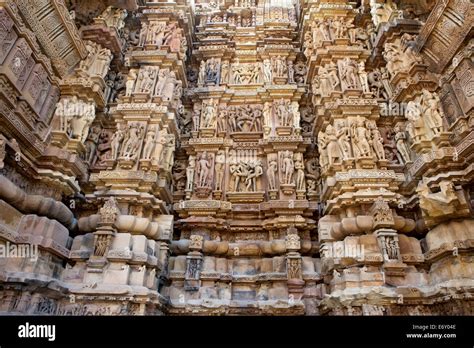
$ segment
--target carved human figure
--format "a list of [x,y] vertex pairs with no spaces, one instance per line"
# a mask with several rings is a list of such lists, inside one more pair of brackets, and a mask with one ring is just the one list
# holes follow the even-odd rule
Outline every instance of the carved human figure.
[[215,160],[215,174],[216,172],[215,181],[215,190],[217,191],[221,191],[222,189],[222,183],[224,175],[225,165],[226,161],[225,152],[224,150],[219,150],[216,155]]
[[276,190],[276,173],[278,169],[277,158],[273,155],[269,155],[268,160],[268,167],[266,172],[269,188],[269,190]]
[[164,40],[164,45],[166,45],[170,47],[170,51],[173,52],[179,52],[181,48],[181,42],[183,37],[181,28],[179,28],[175,22],[171,23],[170,23],[166,29],[167,34],[165,35]]
[[86,151],[85,161],[90,165],[91,165],[96,155],[97,145],[101,132],[101,128],[98,126],[93,126],[95,127],[91,127],[90,131],[85,143]]
[[288,84],[293,84],[295,83],[294,78],[295,71],[294,68],[293,63],[292,61],[288,61],[287,71],[288,73]]
[[227,118],[228,114],[227,107],[223,104],[222,103],[219,107],[219,116],[217,119],[217,131],[223,133],[227,131]]
[[204,86],[205,79],[206,75],[206,63],[203,61],[201,61],[200,68],[199,67],[198,82],[198,87],[200,87]]
[[273,127],[272,126],[271,115],[272,117],[272,104],[269,102],[265,102],[263,111],[264,127],[269,128]]
[[329,72],[327,68],[322,66],[320,66],[318,71],[318,75],[313,79],[313,94],[317,95],[320,94],[323,96],[326,96],[330,94],[333,89],[329,78]]
[[332,41],[328,24],[327,20],[319,19],[315,21],[314,29],[315,28],[313,32],[313,43],[318,44],[323,41]]
[[198,163],[199,163],[198,172],[199,172],[198,179],[198,187],[207,187],[208,185],[209,171],[210,173],[211,163],[209,159],[208,160],[208,155],[206,151],[204,151],[199,158]]
[[406,135],[402,128],[401,124],[397,124],[394,129],[395,133],[395,135],[396,147],[404,162],[400,164],[405,164],[411,162],[411,158],[409,150],[406,141]]
[[202,128],[213,128],[215,125],[216,116],[216,112],[215,108],[214,101],[213,99],[210,99],[205,105],[203,109]]
[[[336,132],[333,126],[329,124],[326,128],[325,132],[325,136],[323,138],[326,144],[328,165],[330,166],[336,163],[340,163],[342,158],[341,150],[337,140]],[[324,158],[321,159],[324,160]]]
[[272,65],[270,59],[264,59],[263,64],[264,82],[267,83],[272,83]]
[[[326,134],[327,133],[320,130],[318,133],[317,141],[318,143],[318,150],[320,158],[319,159],[320,164],[323,169],[326,169],[329,163],[329,158],[327,146],[328,144],[328,139]],[[337,141],[337,136],[336,138],[336,143]]]
[[157,96],[162,96],[163,94],[163,90],[165,86],[168,77],[169,71],[169,69],[160,69],[159,74],[158,72],[158,77],[154,92],[154,95]]
[[148,34],[149,27],[147,23],[143,22],[142,23],[142,24],[139,35],[139,40],[138,45],[139,47],[143,47],[145,45]]
[[337,120],[335,123],[335,128],[337,139],[337,141],[342,152],[343,159],[347,159],[352,157],[351,145],[350,140],[350,130],[347,124],[346,120],[342,119],[341,120]]
[[142,127],[137,123],[131,123],[128,129],[127,134],[122,147],[121,156],[127,159],[135,159],[138,155],[137,151],[140,145],[142,134],[141,135]]
[[370,139],[370,143],[379,161],[380,160],[385,160],[385,151],[383,145],[383,139],[378,129],[376,124],[372,122],[367,122],[367,126],[369,129],[371,138]]
[[188,161],[188,166],[186,169],[186,180],[187,178],[186,185],[186,191],[192,191],[193,189],[194,176],[196,164],[196,159],[194,155],[190,155]]
[[247,191],[256,192],[257,190],[257,180],[263,173],[262,163],[258,160],[254,160],[247,164],[247,178],[245,179],[246,187]]
[[131,96],[134,90],[136,79],[137,81],[137,70],[135,69],[130,69],[130,70],[127,76],[126,87],[126,92],[125,94],[127,97]]
[[109,49],[105,48],[100,48],[95,57],[89,71],[91,75],[97,75],[103,78],[106,76],[109,69],[109,65],[113,57],[113,55]]
[[290,112],[288,102],[287,102],[283,99],[281,99],[278,103],[277,101],[276,110],[276,114],[278,118],[279,122],[279,125],[283,127],[287,127],[291,125],[293,117],[293,116]]
[[294,101],[295,102],[292,102],[290,106],[292,115],[293,123],[293,127],[296,129],[300,129],[300,115],[299,106],[298,102]]
[[161,93],[163,100],[172,100],[176,85],[177,85],[177,81],[176,76],[174,71],[171,71],[168,75],[165,82],[164,86],[161,92]]
[[343,83],[344,83],[346,88],[351,89],[359,88],[360,78],[359,80],[358,71],[358,67],[355,61],[351,60],[350,58],[346,57],[346,58],[342,60],[341,67],[341,79]]
[[207,83],[217,84],[218,83],[219,73],[219,67],[220,69],[219,63],[215,58],[211,58],[207,61],[206,65],[205,76],[206,74],[205,79]]
[[370,136],[369,132],[365,126],[365,120],[359,116],[352,124],[352,137],[354,144],[354,149],[357,157],[367,157],[371,156],[371,148],[369,142]]
[[296,190],[299,191],[305,191],[306,189],[304,166],[303,158],[301,153],[296,153],[295,156],[295,162],[294,167],[296,171]]
[[333,31],[335,39],[341,38],[343,38],[347,37],[347,29],[344,23],[344,21],[343,17],[334,17],[330,23],[330,25]]
[[370,90],[368,82],[368,76],[366,71],[365,70],[365,65],[364,61],[360,61],[358,64],[358,68],[357,72],[360,80],[360,84],[364,93],[370,93]]
[[224,61],[223,63],[222,61],[221,67],[220,82],[221,84],[228,83],[229,75],[229,67],[230,69],[229,63],[228,61]]
[[145,141],[144,149],[143,150],[142,159],[147,159],[145,160],[151,159],[155,145],[155,141],[157,130],[157,126],[150,126],[146,134]]
[[405,114],[407,118],[410,122],[409,133],[412,138],[414,142],[418,142],[424,139],[426,133],[425,126],[423,119],[421,116],[422,113],[420,104],[417,100],[413,100],[408,102],[405,110]]
[[158,132],[158,136],[156,138],[154,152],[152,158],[155,161],[160,164],[162,164],[163,160],[163,155],[165,147],[167,143],[168,135],[167,128],[163,128]]
[[193,131],[198,133],[200,126],[201,111],[198,104],[194,104],[193,111],[192,122],[193,120]]
[[329,81],[330,85],[330,90],[332,91],[337,90],[337,89],[340,84],[340,80],[338,76],[338,69],[337,65],[333,62],[329,62],[325,67],[327,71],[327,77]]
[[287,149],[286,151],[282,153],[281,172],[283,175],[283,183],[286,184],[292,184],[293,175],[295,167],[294,166],[293,156],[291,152]]
[[279,56],[275,57],[271,57],[272,64],[272,72],[274,76],[279,77],[284,77],[287,73],[287,66],[283,57]]
[[443,131],[443,120],[440,111],[440,101],[438,96],[434,93],[432,93],[425,89],[422,93],[422,100],[421,100],[423,111],[423,116],[427,125],[430,129],[434,135],[437,135]]
[[168,134],[165,138],[165,146],[163,154],[163,159],[161,162],[162,167],[169,172],[173,166],[174,160],[175,142],[175,138],[174,134]]
[[120,152],[120,148],[125,136],[125,131],[119,126],[117,130],[112,137],[111,144],[111,158],[112,160],[116,160]]

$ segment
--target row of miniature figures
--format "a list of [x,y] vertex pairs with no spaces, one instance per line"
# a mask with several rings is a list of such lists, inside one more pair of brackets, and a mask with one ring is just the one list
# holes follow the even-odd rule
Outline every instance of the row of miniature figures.
[[[178,170],[174,174],[176,180],[182,179],[187,198],[197,197],[201,199],[208,198],[213,191],[220,194],[224,191],[228,193],[262,193],[265,182],[270,199],[276,199],[279,190],[290,199],[295,192],[297,199],[306,199],[306,193],[315,195],[317,189],[318,165],[314,159],[304,161],[302,153],[286,150],[275,153],[268,154],[265,162],[258,154],[256,149],[232,149],[230,150],[218,150],[217,152],[205,151],[190,155],[186,166],[176,166]],[[184,170],[186,174],[185,186],[184,181]]]
[[[197,75],[197,86],[200,87],[229,84],[230,85],[269,84],[295,84],[304,83],[307,69],[304,62],[299,61],[295,64],[290,60],[287,61],[285,57],[279,55],[266,58],[261,62],[247,62],[243,63],[236,59],[233,63],[226,60],[223,61],[219,58],[211,58],[201,61]],[[192,80],[194,76],[190,75],[190,79]]]

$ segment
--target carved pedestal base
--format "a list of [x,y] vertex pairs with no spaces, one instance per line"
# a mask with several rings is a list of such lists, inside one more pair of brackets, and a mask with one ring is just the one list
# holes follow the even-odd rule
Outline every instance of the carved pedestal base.
[[304,190],[297,190],[296,193],[296,197],[298,200],[302,200],[306,199],[306,191]]
[[270,199],[273,200],[277,199],[278,194],[278,190],[268,190],[268,194]]
[[356,159],[356,164],[357,168],[364,169],[371,169],[375,168],[375,162],[373,157],[362,157]]
[[197,197],[201,198],[205,198],[209,197],[210,194],[212,190],[210,187],[196,187],[194,191]]
[[213,198],[217,200],[220,200],[222,197],[222,191],[220,190],[217,190],[213,191]]
[[149,159],[142,159],[138,162],[140,162],[140,169],[146,171],[150,170],[151,166],[151,160]]
[[191,198],[193,191],[191,190],[185,190],[186,194],[185,192],[185,196],[187,200],[191,199]]
[[307,199],[311,201],[315,201],[318,200],[318,194],[316,192],[312,191],[308,191],[307,195]]
[[78,155],[84,154],[86,150],[84,144],[78,139],[72,139],[68,142],[67,147],[67,149],[73,153],[80,154]]
[[280,127],[276,127],[276,131],[279,136],[288,136],[292,134],[292,132],[293,128],[291,127],[285,126],[287,127],[278,126]]
[[451,133],[449,132],[442,132],[432,138],[432,142],[438,146],[438,147],[449,146],[450,146],[449,138],[450,138]]
[[69,140],[69,138],[65,131],[52,131],[51,134],[52,134],[51,139],[51,144],[56,146],[60,148],[64,148],[68,142]]
[[233,203],[259,203],[263,201],[265,193],[263,191],[259,191],[257,192],[228,192],[227,195],[228,200]]
[[119,158],[118,163],[119,167],[123,169],[132,169],[132,168],[135,164],[136,161],[134,160],[129,159],[125,158],[121,157],[123,158]]
[[283,85],[287,83],[287,77],[274,77],[273,80],[274,84],[279,85]]
[[387,167],[389,163],[389,161],[387,160],[378,160],[378,165],[380,169],[387,169]]
[[286,195],[292,195],[295,191],[295,184],[281,184],[280,187],[281,191]]
[[201,137],[205,138],[214,137],[215,133],[215,129],[213,128],[202,128],[201,127],[200,132]]
[[135,103],[146,103],[148,100],[150,95],[149,91],[148,93],[135,92],[134,94],[133,92],[133,98]]
[[109,169],[113,169],[114,166],[116,161],[115,159],[108,159],[104,161],[105,163],[106,168]]

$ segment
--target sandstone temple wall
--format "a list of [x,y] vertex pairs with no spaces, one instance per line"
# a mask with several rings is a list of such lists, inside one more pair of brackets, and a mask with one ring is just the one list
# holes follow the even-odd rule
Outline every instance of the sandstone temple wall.
[[106,1],[78,0],[0,0],[0,313],[64,315],[474,315],[474,99],[473,40],[474,4],[468,0],[311,0],[306,2],[285,0]]

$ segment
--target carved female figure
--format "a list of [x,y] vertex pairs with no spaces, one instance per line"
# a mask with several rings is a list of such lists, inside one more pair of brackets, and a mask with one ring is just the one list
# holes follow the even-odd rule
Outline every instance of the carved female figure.
[[215,169],[216,175],[215,186],[215,190],[218,191],[222,190],[222,181],[224,176],[225,162],[225,151],[221,150],[219,150],[216,155],[215,160]]
[[295,160],[296,178],[296,190],[299,191],[304,191],[306,188],[305,181],[304,164],[302,158],[302,156],[296,156],[297,155],[302,155],[300,154],[295,154]]
[[341,150],[342,150],[343,159],[347,159],[351,157],[352,157],[350,139],[350,131],[348,126],[347,125],[346,120],[342,119],[341,120],[337,120],[335,123],[336,135],[338,140],[337,140]]
[[381,160],[385,160],[385,151],[383,145],[383,140],[379,130],[378,129],[375,123],[368,122],[367,125],[370,131],[371,138],[370,142],[378,159]]
[[272,65],[270,60],[269,59],[265,59],[263,62],[264,81],[266,83],[272,83]]
[[408,147],[406,143],[406,136],[400,124],[397,124],[394,129],[395,133],[395,135],[396,147],[401,156],[403,160],[403,164],[405,164],[411,161],[410,154]]
[[174,71],[171,71],[168,76],[166,80],[166,82],[162,91],[162,96],[163,100],[170,100],[172,99],[175,88],[177,81]]
[[146,138],[143,152],[142,159],[151,159],[152,154],[155,144],[155,139],[157,130],[156,126],[150,126],[148,131],[146,135]]
[[186,191],[192,191],[193,189],[194,174],[195,170],[196,163],[196,159],[194,155],[190,155],[188,161],[188,166],[186,169],[186,179],[187,177],[186,186]]
[[277,163],[276,158],[272,157],[269,156],[269,160],[268,167],[266,172],[268,181],[269,189],[270,190],[276,190],[276,174],[278,166]]
[[166,81],[168,76],[169,70],[167,69],[161,69],[158,74],[158,80],[155,87],[154,95],[158,96],[162,96]]
[[204,151],[198,160],[199,166],[198,171],[199,169],[199,177],[198,186],[201,187],[207,187],[208,185],[208,181],[209,173],[211,166],[211,164],[208,158],[207,152],[205,151]]
[[365,120],[362,118],[357,118],[352,125],[353,129],[353,139],[355,147],[357,151],[357,156],[368,157],[371,155],[371,150],[370,145],[368,140],[370,136],[366,127],[365,126]]
[[327,149],[328,165],[330,166],[337,162],[340,163],[342,156],[340,147],[337,141],[337,138],[335,130],[333,126],[329,124],[326,128],[325,133],[325,140]]
[[132,93],[134,90],[135,84],[137,77],[137,70],[135,69],[131,69],[128,74],[127,76],[126,87],[126,91],[125,96],[129,97]]
[[124,131],[119,127],[112,137],[111,144],[111,159],[116,160],[118,156],[121,144],[124,138]]
[[438,96],[432,93],[427,90],[423,90],[423,94],[422,101],[424,107],[424,111],[423,115],[428,126],[432,131],[434,135],[441,133],[443,129],[443,120],[441,115],[439,111],[440,102]]
[[142,26],[140,30],[139,37],[138,47],[142,47],[145,45],[147,36],[148,34],[148,25],[149,24],[142,22]]

